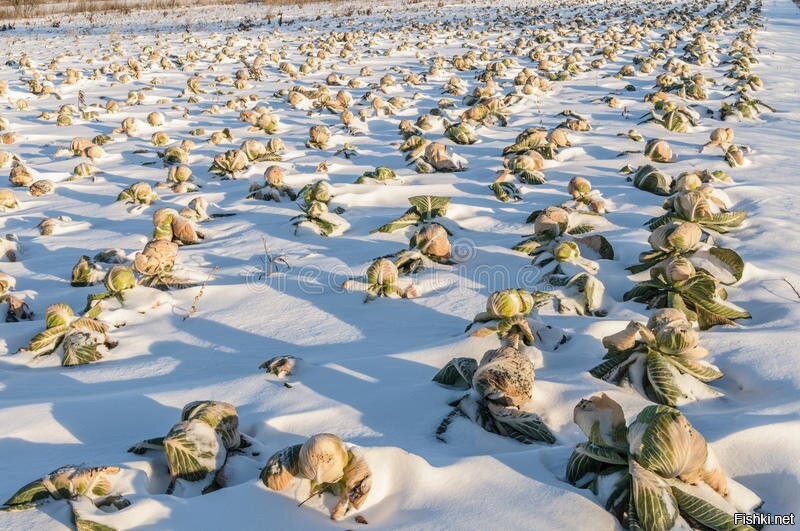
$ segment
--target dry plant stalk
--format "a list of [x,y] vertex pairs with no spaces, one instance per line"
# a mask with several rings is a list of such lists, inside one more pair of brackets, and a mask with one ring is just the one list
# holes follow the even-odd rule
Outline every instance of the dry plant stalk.
[[219,266],[215,266],[208,275],[201,285],[199,291],[193,299],[192,305],[187,313],[182,320],[186,320],[197,312],[199,308],[199,300],[203,297],[205,289],[207,282],[211,279],[213,275],[219,268]]

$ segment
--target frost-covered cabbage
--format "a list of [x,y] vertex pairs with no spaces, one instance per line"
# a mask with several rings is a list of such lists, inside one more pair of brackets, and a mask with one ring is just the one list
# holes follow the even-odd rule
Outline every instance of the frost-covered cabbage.
[[310,495],[330,492],[338,497],[337,502],[331,511],[331,519],[342,520],[351,509],[359,510],[366,500],[372,486],[372,472],[362,452],[357,448],[346,444],[338,437],[328,432],[312,436],[303,443],[291,446],[277,452],[269,458],[261,474],[261,481],[270,489],[280,491],[285,490],[295,479],[310,480]]
[[[627,428],[621,407],[604,393],[581,401],[574,409],[574,420],[589,440],[578,444],[567,464],[566,477],[571,484],[598,492],[605,507],[617,517],[622,525],[631,529],[663,530],[699,527],[716,531],[753,528],[734,525],[734,513],[750,513],[762,503],[755,495],[726,476],[706,441],[679,411],[669,406],[655,405],[644,408]],[[735,486],[736,496],[731,494]]]
[[26,347],[19,349],[21,353],[31,354],[36,357],[49,355],[59,351],[62,366],[71,366],[89,363],[100,360],[110,350],[117,346],[117,341],[111,338],[109,334],[109,326],[95,319],[99,309],[88,313],[83,316],[76,316],[71,308],[65,304],[59,303],[48,307],[45,314],[46,328],[31,339]]
[[433,381],[446,386],[464,389],[473,389],[474,393],[466,394],[454,404],[454,408],[437,428],[437,438],[445,442],[444,435],[450,423],[458,416],[467,416],[488,431],[503,436],[511,437],[526,444],[534,442],[555,443],[555,437],[536,414],[520,409],[532,398],[534,379],[534,366],[530,359],[510,342],[504,346],[487,351],[479,363],[468,357],[455,358],[449,362],[433,377]]
[[624,300],[632,300],[647,304],[648,308],[674,308],[683,312],[689,321],[698,322],[701,330],[722,324],[733,324],[735,320],[750,318],[749,312],[738,308],[727,302],[727,292],[720,284],[719,280],[703,269],[697,269],[689,258],[677,254],[668,258],[650,269],[650,280],[643,281],[624,294]]
[[167,492],[172,493],[181,481],[192,482],[203,481],[207,490],[224,486],[224,478],[220,475],[229,453],[239,448],[242,444],[242,437],[238,430],[239,422],[235,407],[229,403],[216,401],[195,401],[184,406],[181,415],[181,421],[173,426],[165,437],[145,440],[131,447],[128,451],[137,454],[143,454],[149,450],[163,449],[167,462],[171,481]]
[[694,399],[716,394],[701,384],[719,379],[724,375],[718,368],[703,360],[710,352],[699,344],[699,334],[680,310],[668,308],[654,312],[647,324],[631,321],[624,330],[603,338],[603,344],[607,351],[603,362],[590,371],[591,375],[618,385],[628,385],[654,402],[672,406]]

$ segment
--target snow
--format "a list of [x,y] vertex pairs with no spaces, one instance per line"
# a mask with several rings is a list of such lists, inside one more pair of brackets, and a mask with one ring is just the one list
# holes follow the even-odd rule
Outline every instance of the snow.
[[[800,58],[797,6],[788,0],[764,0],[766,27],[757,32],[760,62],[752,68],[766,83],[756,96],[778,109],[753,120],[723,124],[705,113],[693,132],[677,136],[654,124],[635,125],[650,106],[641,100],[659,73],[619,79],[606,76],[645,51],[624,49],[618,61],[564,82],[518,106],[507,127],[478,127],[479,143],[455,146],[436,131],[425,134],[469,161],[467,172],[418,174],[401,157],[397,124],[435,108],[447,78],[458,74],[472,92],[477,71],[451,72],[398,93],[413,104],[396,115],[370,118],[365,136],[348,136],[336,115],[295,110],[271,94],[294,83],[324,82],[335,56],[318,72],[291,82],[267,61],[267,79],[235,95],[257,94],[279,117],[287,184],[295,189],[325,176],[314,172],[319,162],[330,161],[328,179],[349,226],[342,235],[328,238],[294,228],[288,219],[300,213],[295,203],[245,200],[250,182],[260,181],[269,162],[254,163],[238,180],[220,180],[206,171],[215,155],[264,134],[249,132],[236,111],[224,110],[227,95],[203,94],[184,119],[186,72],[156,68],[129,84],[86,79],[117,39],[121,42],[120,62],[159,42],[185,55],[184,27],[201,43],[222,45],[242,18],[264,16],[260,6],[179,9],[171,18],[154,12],[64,18],[59,29],[39,20],[0,34],[5,57],[16,61],[24,51],[40,71],[64,51],[58,68],[80,67],[85,79],[59,88],[62,99],[31,97],[14,66],[0,66],[0,80],[9,80],[9,96],[0,98],[0,112],[20,138],[2,149],[18,155],[38,176],[56,182],[56,193],[37,198],[16,187],[21,209],[0,214],[0,232],[17,234],[23,247],[19,262],[0,262],[0,270],[17,278],[16,292],[35,311],[34,322],[0,323],[0,499],[64,464],[122,465],[124,478],[117,486],[133,505],[95,519],[118,528],[157,529],[215,528],[356,529],[352,513],[341,523],[328,519],[334,497],[316,498],[298,508],[308,491],[270,492],[257,477],[270,454],[316,433],[331,432],[362,448],[373,472],[373,488],[361,511],[371,529],[614,529],[620,526],[590,491],[574,488],[563,479],[569,454],[585,437],[571,419],[577,401],[602,391],[621,404],[629,422],[649,402],[635,391],[606,384],[587,373],[605,354],[599,339],[649,315],[642,304],[621,301],[623,293],[648,273],[630,277],[625,270],[647,246],[646,220],[661,213],[659,197],[636,189],[617,170],[645,163],[641,155],[619,153],[642,146],[616,134],[634,127],[647,138],[668,138],[678,162],[660,166],[673,175],[693,168],[728,169],[718,151],[697,152],[715,126],[733,126],[737,142],[751,146],[747,166],[728,170],[735,183],[721,186],[736,209],[748,211],[745,226],[717,238],[719,245],[737,250],[747,263],[743,280],[729,289],[729,300],[752,313],[753,319],[700,333],[701,341],[725,376],[712,385],[723,394],[684,404],[680,409],[712,446],[718,461],[732,480],[763,498],[762,512],[784,514],[800,510],[800,299],[791,287],[800,288],[795,215],[800,209],[796,138],[800,121],[795,65]],[[537,273],[527,257],[510,249],[533,229],[523,222],[531,211],[567,201],[566,184],[573,175],[586,176],[611,204],[603,233],[615,247],[616,260],[599,260],[607,317],[566,316],[545,309],[541,319],[566,331],[571,340],[557,349],[528,350],[537,370],[533,398],[526,408],[539,414],[558,439],[555,445],[525,445],[486,432],[464,418],[454,421],[443,444],[435,438],[436,427],[462,392],[435,385],[430,378],[454,356],[481,357],[498,339],[468,337],[463,331],[494,290],[533,286]],[[70,270],[79,257],[119,246],[131,258],[150,240],[152,211],[165,206],[179,209],[199,193],[209,200],[212,212],[236,213],[202,224],[206,240],[180,249],[177,262],[208,281],[199,299],[200,286],[170,292],[172,300],[144,313],[123,310],[127,324],[110,332],[120,345],[96,364],[64,369],[53,356],[35,360],[15,352],[42,328],[46,306],[61,301],[78,310],[103,286],[70,287]],[[284,9],[287,26],[263,25],[241,34],[236,46],[263,36],[271,50],[285,49],[294,65],[305,60],[296,45],[331,31],[388,28],[356,66],[342,64],[338,74],[357,75],[362,65],[373,68],[372,83],[388,72],[401,81],[397,68],[426,72],[416,56],[465,54],[464,38],[436,34],[432,48],[416,49],[419,34],[397,32],[412,19],[475,20],[478,32],[495,13],[517,5],[511,1],[480,5],[375,4],[371,12],[347,16],[343,7],[325,4]],[[225,488],[199,497],[165,496],[164,458],[125,452],[137,440],[166,435],[186,403],[196,400],[223,400],[237,406],[241,429],[254,446],[228,459]],[[419,298],[364,301],[364,294],[343,292],[342,281],[363,274],[373,259],[407,247],[409,233],[369,234],[371,230],[404,213],[410,196],[426,194],[453,197],[446,220],[459,264],[431,268],[416,276]],[[503,165],[500,151],[528,126],[556,127],[565,108],[590,117],[592,132],[571,134],[576,143],[544,167],[548,182],[540,186],[521,185],[523,201],[501,204],[487,188]],[[189,161],[201,190],[179,195],[158,187],[161,198],[138,214],[112,199],[134,181],[163,182],[167,174],[148,139],[156,129],[197,142]],[[140,132],[105,145],[98,180],[66,181],[80,158],[55,156],[73,137],[109,134],[128,115],[141,121]],[[164,83],[147,92],[144,104],[62,128],[37,118],[85,94],[87,102],[104,104],[101,96],[121,101],[157,76]],[[36,510],[0,513],[0,529],[66,529],[70,510],[60,501]],[[301,359],[286,384],[257,370],[260,363],[279,354]],[[380,164],[396,169],[400,180],[389,185],[352,184],[361,173]],[[326,123],[335,133],[326,151],[305,148],[309,125]],[[230,126],[236,140],[214,146],[186,133],[199,126],[209,134]],[[51,236],[40,236],[36,226],[43,218],[69,215],[75,224]],[[207,73],[208,59],[198,60],[204,87],[219,73],[231,75],[243,65],[230,59]],[[619,95],[630,115],[595,101],[631,82],[638,91]],[[264,276],[264,247],[290,264]],[[333,154],[345,141],[358,145],[360,155],[350,160]],[[146,115],[156,109],[167,115],[164,127],[146,126]],[[717,86],[703,106],[716,111],[723,93]],[[198,113],[213,103],[224,108],[219,115]],[[14,110],[18,99],[29,98],[30,110]],[[721,77],[723,65],[705,70],[708,77]],[[407,39],[408,50],[382,55]],[[348,89],[357,101],[369,89]],[[585,9],[570,2],[563,14]],[[4,188],[9,169],[0,169]]]

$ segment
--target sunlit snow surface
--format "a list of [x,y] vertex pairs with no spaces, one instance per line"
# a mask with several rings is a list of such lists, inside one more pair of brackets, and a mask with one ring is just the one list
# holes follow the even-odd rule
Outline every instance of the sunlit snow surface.
[[[324,82],[336,62],[338,75],[357,75],[364,65],[374,70],[364,81],[374,83],[387,73],[402,81],[402,71],[427,72],[418,58],[464,54],[485,38],[493,49],[499,36],[513,44],[528,16],[513,3],[494,5],[375,6],[370,14],[346,16],[343,8],[320,5],[284,10],[286,26],[266,25],[263,8],[250,6],[95,16],[93,27],[82,17],[66,18],[57,30],[42,22],[0,33],[3,60],[18,60],[23,51],[41,72],[60,54],[57,72],[73,66],[85,75],[77,85],[56,85],[63,100],[30,96],[16,67],[0,65],[0,78],[10,83],[0,108],[18,142],[3,147],[24,161],[37,177],[56,181],[55,194],[37,198],[17,187],[20,209],[0,215],[0,232],[17,234],[23,249],[18,263],[0,262],[0,270],[12,275],[38,320],[0,325],[0,499],[64,464],[123,465],[130,507],[102,521],[122,529],[271,529],[354,528],[352,516],[338,524],[327,518],[332,499],[312,500],[299,509],[292,493],[270,493],[257,477],[270,453],[320,432],[331,432],[363,447],[374,473],[374,487],[362,512],[371,529],[613,529],[619,524],[591,495],[564,482],[565,464],[575,444],[586,439],[571,420],[578,400],[603,390],[622,405],[629,419],[649,403],[633,391],[609,385],[586,373],[605,354],[599,339],[649,315],[642,304],[620,302],[634,280],[624,271],[647,246],[646,220],[661,213],[661,198],[634,188],[617,170],[645,163],[643,156],[621,152],[642,147],[617,134],[635,127],[647,138],[668,137],[678,161],[664,168],[674,175],[693,168],[728,169],[718,151],[697,152],[719,121],[704,110],[718,111],[725,65],[700,70],[721,83],[700,106],[701,122],[691,134],[675,135],[654,124],[636,124],[651,107],[641,100],[659,73],[619,79],[610,76],[647,50],[622,49],[618,60],[516,105],[508,127],[480,127],[478,144],[456,146],[436,130],[426,133],[468,160],[470,169],[461,173],[417,174],[399,151],[398,123],[434,109],[447,79],[457,74],[472,92],[477,71],[448,71],[417,86],[402,85],[396,94],[412,104],[395,115],[369,118],[366,135],[349,136],[336,115],[296,110],[272,94],[278,89]],[[736,207],[749,213],[745,226],[717,239],[740,253],[747,264],[744,279],[729,290],[729,299],[753,313],[751,320],[701,333],[702,341],[726,376],[715,385],[725,396],[687,404],[681,410],[712,445],[726,473],[764,498],[763,512],[782,514],[800,509],[800,311],[797,226],[800,198],[798,179],[800,9],[788,0],[765,0],[766,27],[757,33],[760,63],[753,68],[766,85],[756,96],[778,109],[755,120],[731,123],[738,143],[752,147],[747,166],[729,170],[735,184],[721,185]],[[586,176],[611,204],[610,229],[602,233],[616,246],[616,261],[602,261],[599,276],[607,286],[606,318],[562,316],[546,309],[543,319],[568,331],[570,342],[536,357],[536,383],[530,409],[539,413],[558,438],[556,445],[525,445],[487,433],[463,418],[451,425],[446,445],[433,434],[459,394],[430,382],[434,373],[454,356],[479,357],[498,340],[467,337],[462,331],[495,289],[531,286],[530,259],[509,249],[532,230],[524,221],[531,211],[567,200],[566,184],[574,175]],[[160,200],[139,214],[112,200],[134,181],[163,182],[167,174],[148,139],[156,129],[197,143],[188,160],[213,210],[237,214],[205,222],[206,241],[179,250],[179,262],[211,276],[188,320],[199,287],[172,292],[174,303],[142,315],[127,315],[127,325],[112,332],[120,345],[98,363],[66,370],[52,357],[34,361],[14,353],[42,328],[46,306],[63,301],[78,309],[103,286],[72,288],[69,271],[80,256],[119,246],[132,257],[150,239],[152,211],[165,205],[181,209],[195,196],[158,189]],[[195,64],[207,91],[183,118],[187,72],[146,68],[140,79],[121,86],[110,75],[88,80],[93,68],[141,54],[146,46],[161,46],[180,56],[196,45],[183,42],[186,26],[198,43],[222,46],[245,15],[261,24],[240,35],[233,48],[262,37],[272,52],[285,45],[291,62],[302,63],[299,44],[332,31],[377,30],[374,46],[353,66],[332,55],[321,70],[293,81],[266,61],[266,79],[242,91],[221,83],[219,95],[207,86],[217,74],[232,75],[244,65],[230,58],[213,67],[206,57]],[[254,163],[238,180],[220,180],[207,172],[214,155],[265,134],[252,132],[224,102],[252,92],[279,116],[287,183],[296,189],[319,178],[316,165],[327,160],[335,198],[351,227],[342,236],[326,238],[295,229],[289,219],[300,213],[296,203],[246,200],[250,181],[262,182],[267,162]],[[241,428],[261,454],[232,457],[226,470],[227,488],[188,499],[164,494],[164,459],[125,453],[133,442],[166,434],[186,402],[213,399],[235,404]],[[422,292],[418,299],[364,301],[363,294],[342,292],[338,285],[349,276],[361,275],[372,260],[408,246],[408,234],[375,235],[368,232],[404,212],[409,196],[426,194],[452,196],[453,239],[462,264],[423,271],[415,280]],[[487,188],[502,167],[501,150],[528,126],[556,127],[565,109],[589,116],[593,131],[574,134],[575,144],[545,165],[546,185],[521,185],[522,201],[501,204]],[[139,132],[105,145],[98,180],[66,181],[80,158],[55,156],[74,137],[108,134],[130,115],[143,122]],[[129,91],[146,89],[144,104],[62,128],[38,117],[66,103],[77,105],[80,90],[89,104],[126,99]],[[69,506],[53,502],[36,511],[0,513],[0,527],[7,529],[61,529],[69,525]],[[414,20],[463,22],[469,16],[475,23],[459,34],[439,28],[429,49],[414,47],[425,35],[397,30]],[[260,363],[282,353],[302,358],[289,388],[258,370]],[[626,11],[612,1],[565,8],[545,6],[553,15],[586,12],[615,24]],[[361,173],[380,164],[395,168],[401,180],[388,185],[352,184]],[[43,218],[69,215],[79,230],[43,237],[35,227]],[[307,149],[308,127],[323,123],[335,132],[329,150]],[[290,264],[264,278],[264,247]],[[235,141],[216,145],[205,142],[208,133],[230,127]],[[358,145],[360,156],[349,160],[333,153],[347,141]],[[595,101],[616,91],[628,114]],[[164,112],[168,123],[155,129],[144,121],[152,110]],[[512,23],[497,30],[485,24],[500,14]],[[517,67],[498,80],[509,92]],[[368,87],[349,90],[360,107]],[[124,55],[104,57],[117,40]],[[19,98],[29,99],[29,110],[14,110]],[[201,113],[214,103],[223,108],[220,114]],[[207,135],[193,138],[187,132],[200,126]],[[8,168],[0,170],[0,186],[6,186]],[[454,118],[466,107],[457,96]],[[524,55],[520,66],[536,66]]]

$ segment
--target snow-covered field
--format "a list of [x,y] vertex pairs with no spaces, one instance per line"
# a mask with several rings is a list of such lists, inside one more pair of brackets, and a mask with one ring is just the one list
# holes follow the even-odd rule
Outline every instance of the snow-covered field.
[[[0,513],[2,529],[70,529],[72,512],[116,529],[353,529],[616,529],[621,525],[599,496],[567,482],[566,467],[575,446],[588,438],[572,420],[577,402],[603,391],[621,405],[629,424],[651,401],[633,388],[615,386],[588,373],[606,354],[601,339],[654,312],[622,296],[648,274],[626,272],[649,247],[647,220],[663,214],[661,196],[636,188],[620,168],[652,164],[674,177],[685,171],[725,170],[732,181],[712,183],[731,210],[747,212],[745,223],[713,238],[717,245],[737,251],[746,264],[741,280],[727,287],[729,301],[753,316],[698,333],[710,362],[725,374],[705,388],[696,384],[678,408],[709,443],[731,483],[731,503],[747,503],[749,489],[763,501],[760,513],[786,514],[800,510],[800,280],[795,216],[800,210],[798,173],[800,8],[789,0],[764,0],[751,69],[764,86],[746,93],[775,108],[749,118],[720,119],[720,104],[737,99],[728,73],[732,42],[747,26],[747,9],[714,37],[719,48],[707,64],[688,63],[691,74],[705,74],[707,99],[669,98],[696,111],[696,124],[681,134],[642,119],[654,106],[645,100],[670,57],[687,60],[683,49],[696,35],[684,30],[644,74],[637,60],[681,25],[667,11],[700,13],[696,31],[736,2],[506,2],[434,5],[375,5],[361,15],[327,4],[285,9],[282,27],[254,5],[93,17],[93,24],[74,16],[55,30],[44,20],[1,33],[0,135],[11,132],[0,147],[0,188],[9,186],[19,205],[0,212],[0,243],[15,256],[0,258],[0,272],[17,280],[10,294],[28,305],[33,319],[0,324],[0,498],[64,465],[120,466],[110,489],[131,503],[115,513],[97,509],[85,497]],[[544,266],[512,248],[535,231],[526,219],[534,211],[571,201],[566,187],[574,176],[586,177],[607,203],[605,219],[589,216],[614,249],[613,261],[592,256],[605,291],[596,316],[559,313],[549,302],[530,315],[533,332],[563,330],[564,344],[545,333],[522,351],[535,365],[533,396],[521,409],[538,414],[557,441],[527,444],[489,432],[465,416],[457,416],[440,439],[436,429],[465,391],[438,385],[431,378],[455,356],[478,359],[501,343],[496,334],[474,337],[463,331],[494,291],[512,288],[552,292]],[[128,265],[153,237],[153,212],[166,207],[181,210],[197,197],[206,198],[211,219],[193,224],[206,238],[178,249],[176,270],[192,285],[162,292],[137,286],[121,307],[112,297],[98,316],[118,345],[90,364],[63,368],[60,350],[41,358],[19,350],[44,329],[47,306],[61,302],[82,314],[88,295],[107,291],[102,282],[81,288],[70,285],[72,269],[81,256],[121,248]],[[269,490],[258,476],[272,453],[327,431],[360,448],[372,471],[372,487],[363,505],[338,522],[329,519],[335,496],[308,497],[308,481],[297,480],[283,493]],[[201,495],[202,487],[181,479],[173,493],[163,452],[127,453],[135,442],[168,434],[186,404],[202,399],[233,403],[247,447],[231,452],[217,480],[223,488]],[[405,213],[412,196],[450,197],[445,216],[435,219],[450,231],[451,264],[434,264],[398,281],[401,288],[414,284],[417,297],[365,299],[365,293],[341,287],[345,279],[363,277],[373,260],[408,248],[414,227],[387,233],[371,231]],[[592,130],[568,132],[570,142],[544,163],[545,184],[524,184],[511,174],[522,199],[502,203],[489,188],[503,168],[503,149],[529,127],[552,130],[569,119],[586,119]],[[283,194],[278,202],[247,197],[270,165],[280,166],[293,193],[322,178],[332,187],[327,218],[338,225],[327,238],[311,223],[292,224],[304,203]],[[508,112],[507,123],[472,124],[478,142],[457,144],[443,130],[471,106],[475,88],[486,87],[485,69],[495,68],[493,94]],[[414,131],[422,138],[444,144],[465,171],[421,173],[401,150],[403,128],[425,114],[431,127]],[[274,137],[286,144],[279,161],[250,161],[231,178],[209,172],[215,157],[251,139],[266,143]],[[196,192],[168,183],[167,149],[184,142]],[[699,151],[717,127],[731,127],[746,161],[730,168],[719,146]],[[634,128],[645,140],[665,138],[675,154],[671,163],[650,162],[627,133]],[[148,183],[158,198],[139,206],[114,199],[137,181]],[[279,122],[272,134],[241,120],[242,112],[262,105]],[[258,365],[282,354],[298,358],[294,373],[281,380]],[[7,183],[10,176],[24,180],[26,169],[32,180],[51,180],[53,192],[38,196]],[[110,136],[97,153],[71,152],[72,139]],[[565,70],[559,60],[580,49],[578,67],[563,80],[533,82]],[[396,179],[353,184],[360,175],[382,165],[395,171]],[[326,125],[332,136],[322,150],[308,144],[310,126]],[[650,27],[636,44],[627,32],[633,20]],[[89,163],[96,175],[72,178],[76,165]],[[609,58],[601,53],[616,37],[621,48]],[[531,74],[529,95],[514,80]],[[330,106],[315,109],[327,85]],[[159,130],[169,137],[157,148],[151,138]],[[633,76],[615,76],[625,64],[634,66]],[[152,112],[163,114],[163,125],[148,124]],[[41,235],[44,219],[52,219],[52,234]]]

